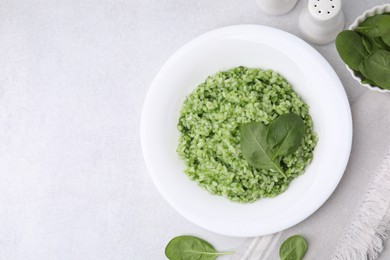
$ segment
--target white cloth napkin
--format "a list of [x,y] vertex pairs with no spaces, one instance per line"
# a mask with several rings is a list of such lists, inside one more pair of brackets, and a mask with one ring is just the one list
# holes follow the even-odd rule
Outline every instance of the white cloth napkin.
[[[266,260],[279,259],[278,253],[281,243],[290,236],[297,234],[304,236],[308,242],[308,249],[305,259],[328,260],[346,260],[377,259],[383,248],[384,241],[390,228],[390,126],[390,94],[368,91],[352,106],[354,134],[352,150],[348,166],[342,180],[336,190],[330,198],[319,210],[306,220],[295,226],[282,232],[267,236],[248,239],[241,247],[236,250],[236,254],[229,259],[236,260]],[[379,259],[390,259],[390,251],[386,251]]]

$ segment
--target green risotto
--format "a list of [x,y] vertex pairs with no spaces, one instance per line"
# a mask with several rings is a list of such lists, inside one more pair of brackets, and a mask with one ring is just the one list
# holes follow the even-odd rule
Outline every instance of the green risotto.
[[[313,130],[313,123],[309,113],[309,106],[304,103],[286,80],[276,72],[269,70],[254,69],[242,67],[238,67],[225,71],[219,72],[209,77],[194,90],[185,100],[180,113],[178,128],[181,134],[177,151],[179,155],[185,162],[186,166],[185,173],[200,186],[213,194],[221,195],[235,202],[252,202],[260,198],[273,197],[285,191],[292,180],[303,173],[305,168],[312,160],[314,148],[317,142],[317,137]],[[252,166],[245,160],[241,151],[240,143],[241,129],[244,124],[251,122],[260,122],[266,126],[281,115],[291,112],[301,117],[304,123],[304,134],[301,144],[294,153],[282,157],[280,164],[284,174],[272,169],[259,169]]]

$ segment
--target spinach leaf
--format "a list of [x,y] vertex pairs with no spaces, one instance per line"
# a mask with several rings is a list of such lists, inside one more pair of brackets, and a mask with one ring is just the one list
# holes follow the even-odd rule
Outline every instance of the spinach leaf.
[[382,49],[389,50],[390,48],[389,46],[387,46],[381,37],[371,37],[363,35],[362,38],[363,45],[365,46],[367,51],[370,53],[371,53],[376,50]]
[[388,46],[386,47],[390,47],[390,30],[388,31],[383,35],[382,34],[382,38],[383,42]]
[[248,162],[251,165],[259,169],[273,169],[279,172],[284,176],[284,172],[280,166],[278,160],[273,159],[273,155],[271,150],[267,142],[267,127],[261,123],[257,122],[251,122],[243,125],[241,132],[241,148],[243,156]]
[[390,16],[386,15],[377,15],[369,17],[365,20],[365,21],[360,24],[359,25],[356,29],[357,32],[364,34],[371,37],[379,37],[385,34],[390,28]]
[[273,158],[274,159],[278,156],[283,156],[294,153],[298,148],[301,145],[305,130],[304,122],[301,117],[293,113],[288,113],[283,115],[282,115],[269,124],[267,135],[267,142],[272,150]]
[[368,79],[364,79],[360,82],[363,84],[368,84],[374,86],[378,85],[374,82]]
[[287,113],[277,118],[267,127],[261,123],[257,122],[251,122],[243,125],[241,132],[241,148],[243,156],[249,164],[259,169],[273,169],[279,172],[285,177],[282,167],[280,165],[281,157],[295,152],[301,144],[305,130],[303,119],[294,113]]
[[372,37],[364,36],[362,38],[362,42],[368,53],[371,53],[376,46],[377,45],[372,45],[374,44],[370,41],[374,39]]
[[364,65],[363,65],[365,69],[367,74],[367,78],[371,80],[376,83],[380,87],[386,89],[390,89],[390,52],[385,50],[377,50],[370,54],[364,61]]
[[364,61],[360,63],[359,68],[359,72],[364,76],[366,80],[371,77],[370,76],[368,73],[364,64]]
[[390,46],[389,46],[384,42],[383,38],[379,37],[375,37],[373,38],[375,42],[376,42],[379,47],[378,49],[390,50]]
[[346,30],[339,33],[336,39],[336,48],[342,60],[352,69],[357,70],[359,69],[359,65],[369,54],[362,42],[362,37],[356,32],[350,30]]
[[307,244],[304,238],[298,235],[294,235],[286,240],[287,241],[284,241],[280,248],[279,253],[280,259],[283,260],[301,260],[304,256],[307,250]]
[[217,257],[222,255],[233,254],[233,252],[217,252],[211,244],[204,240],[193,236],[179,236],[172,239],[167,245],[165,249],[165,255],[171,260],[213,260]]

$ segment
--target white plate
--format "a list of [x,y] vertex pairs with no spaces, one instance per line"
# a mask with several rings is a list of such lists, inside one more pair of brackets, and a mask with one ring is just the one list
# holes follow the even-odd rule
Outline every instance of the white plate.
[[[349,104],[343,87],[335,72],[322,56],[305,42],[291,34],[265,26],[253,25],[239,25],[219,29],[206,33],[188,43],[174,54],[162,67],[153,82],[144,104],[141,126],[141,142],[146,165],[156,186],[169,204],[188,220],[208,230],[225,235],[246,237],[264,235],[280,231],[295,225],[309,216],[327,200],[338,184],[346,167],[350,152],[352,137],[352,124]],[[223,197],[209,194],[184,174],[184,162],[176,155],[179,133],[176,127],[180,109],[186,96],[210,75],[239,65],[273,70],[282,73],[309,106],[319,140],[314,152],[314,159],[303,175],[294,180],[283,194],[271,199],[262,199],[250,204],[234,203]]]

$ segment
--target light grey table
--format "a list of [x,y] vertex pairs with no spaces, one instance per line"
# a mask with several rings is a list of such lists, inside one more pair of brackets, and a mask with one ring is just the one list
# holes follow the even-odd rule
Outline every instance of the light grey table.
[[[252,23],[273,26],[300,36],[297,26],[297,16],[307,1],[300,0],[294,10],[286,15],[274,18],[261,13],[253,0],[244,1],[230,0],[196,0],[64,1],[0,1],[0,259],[164,259],[164,248],[169,239],[180,234],[198,235],[210,241],[220,249],[229,249],[239,246],[245,239],[221,236],[201,229],[184,219],[167,204],[154,187],[144,165],[139,143],[139,125],[143,101],[154,76],[167,58],[178,48],[196,36],[209,30],[228,25]],[[341,78],[351,104],[365,91],[352,80],[335,51],[334,43],[323,46],[314,46],[330,63]],[[368,7],[387,2],[383,0],[349,1],[344,0],[347,26]]]

